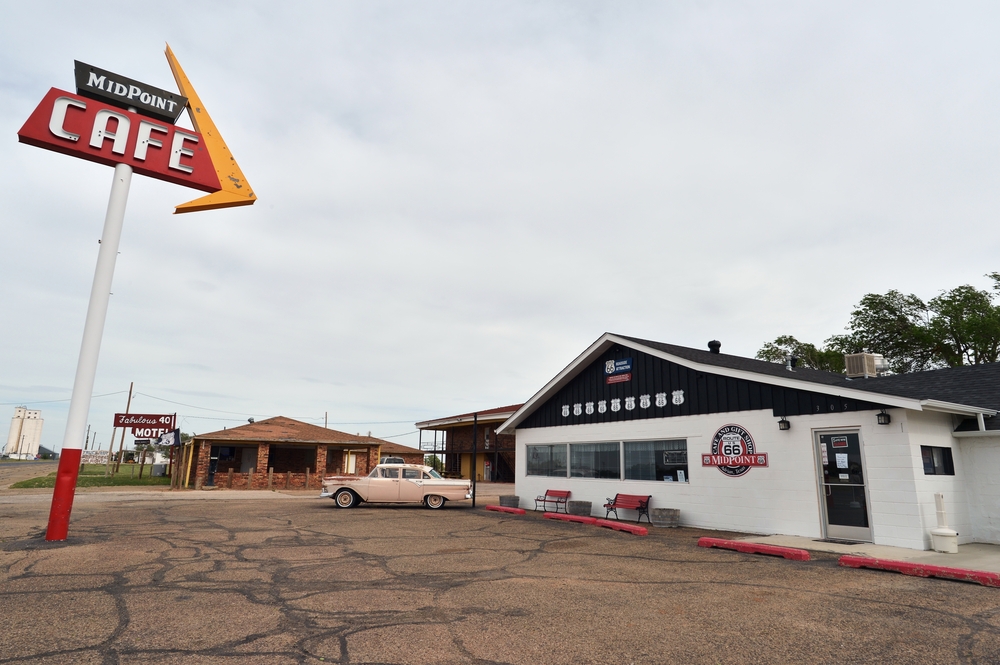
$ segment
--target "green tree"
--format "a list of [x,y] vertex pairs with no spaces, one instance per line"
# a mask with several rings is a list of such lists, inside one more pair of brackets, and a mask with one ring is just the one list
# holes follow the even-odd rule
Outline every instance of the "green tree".
[[431,467],[440,473],[444,473],[444,463],[439,456],[435,455],[425,455],[424,460],[424,464]]
[[894,289],[885,294],[866,294],[852,313],[847,334],[830,336],[825,342],[827,347],[841,353],[856,353],[867,352],[883,354],[893,372],[905,373],[930,369],[940,364],[935,362],[929,331],[930,316],[927,304],[915,295],[906,295]]
[[952,367],[997,362],[1000,357],[1000,305],[994,303],[1000,296],[1000,272],[987,275],[994,283],[992,291],[965,285],[946,291],[926,302],[917,296],[892,290],[884,294],[866,294],[851,314],[846,334],[830,336],[821,348],[786,335],[764,345],[756,356],[760,359],[782,363],[788,355],[796,355],[804,366],[838,372],[844,372],[843,353],[875,352],[884,356],[893,372],[906,373],[948,366]]
[[798,358],[799,365],[810,368],[842,373],[846,370],[842,353],[838,349],[819,348],[810,343],[801,342],[791,335],[784,335],[777,338],[772,342],[767,343],[756,353],[756,358],[772,362],[784,363],[790,355]]

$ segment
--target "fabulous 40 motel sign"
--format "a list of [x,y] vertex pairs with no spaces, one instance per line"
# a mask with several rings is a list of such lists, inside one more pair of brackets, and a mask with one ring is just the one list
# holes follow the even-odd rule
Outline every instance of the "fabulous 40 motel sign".
[[[76,61],[75,72],[77,95],[52,87],[18,133],[19,142],[114,167],[114,178],[104,225],[47,528],[46,541],[66,540],[80,463],[87,420],[132,172],[203,191],[209,194],[175,207],[175,214],[254,204],[256,197],[168,44],[165,53],[180,94],[173,93]],[[185,107],[194,126],[194,132],[174,126]]]

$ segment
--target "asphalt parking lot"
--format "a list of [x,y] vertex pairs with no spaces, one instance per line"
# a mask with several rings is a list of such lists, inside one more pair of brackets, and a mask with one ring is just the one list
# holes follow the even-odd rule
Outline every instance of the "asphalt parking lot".
[[839,568],[830,554],[806,563],[695,547],[701,530],[652,528],[648,537],[541,519],[540,515],[508,516],[456,504],[439,511],[400,506],[336,510],[332,501],[273,493],[105,493],[78,497],[67,544],[46,544],[41,536],[49,508],[46,495],[0,496],[0,663],[750,663],[990,663],[1000,661],[1000,589],[872,571]]

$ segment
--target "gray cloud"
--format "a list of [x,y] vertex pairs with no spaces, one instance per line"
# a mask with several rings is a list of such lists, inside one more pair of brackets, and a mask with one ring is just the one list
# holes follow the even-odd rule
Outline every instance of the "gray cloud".
[[[174,87],[161,48],[169,40],[261,199],[254,207],[174,217],[171,208],[200,194],[141,177],[133,181],[95,393],[128,389],[225,412],[291,415],[335,422],[415,420],[524,400],[606,329],[699,347],[717,337],[727,352],[749,354],[782,332],[817,341],[843,328],[852,305],[866,292],[898,288],[927,296],[962,283],[986,284],[982,274],[998,268],[992,224],[998,204],[996,9],[990,5],[770,5],[631,3],[372,3],[251,4],[240,11],[182,3],[164,11],[95,4],[82,19],[60,2],[5,7],[0,25],[0,124],[9,140],[0,145],[4,261],[0,263],[0,403],[53,399],[52,386],[71,386],[111,177],[110,169],[14,143],[14,134],[50,86],[71,88],[74,57],[162,87]],[[222,427],[224,414],[177,406],[195,432]],[[44,406],[46,446],[60,444],[66,406]],[[102,428],[125,401],[119,397],[95,399],[90,418]],[[391,424],[352,427],[388,436],[407,429]],[[132,410],[166,409],[168,404],[140,396]]]

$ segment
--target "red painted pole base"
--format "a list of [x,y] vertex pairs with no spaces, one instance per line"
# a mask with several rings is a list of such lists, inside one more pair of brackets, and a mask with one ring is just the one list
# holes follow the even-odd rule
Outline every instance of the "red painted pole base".
[[46,541],[63,541],[67,539],[69,521],[79,472],[82,449],[63,449],[60,457],[46,534]]

